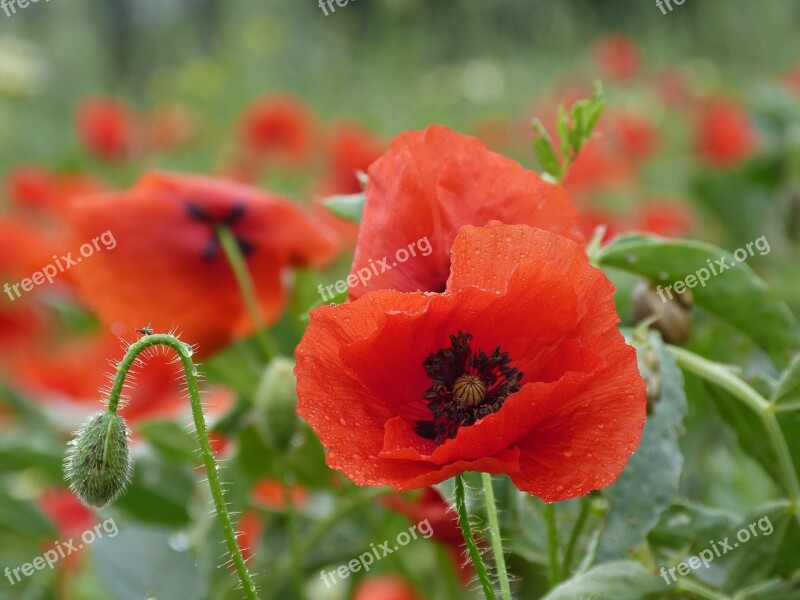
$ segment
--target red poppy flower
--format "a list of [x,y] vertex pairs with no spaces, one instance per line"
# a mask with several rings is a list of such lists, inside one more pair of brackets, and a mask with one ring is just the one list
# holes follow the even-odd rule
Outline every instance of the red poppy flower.
[[480,140],[454,132],[443,126],[434,126],[421,131],[406,132],[395,138],[389,151],[370,167],[365,206],[352,272],[356,276],[361,273],[366,284],[350,287],[350,297],[356,299],[371,290],[380,289],[442,291],[447,281],[451,246],[460,228],[468,224],[480,226],[495,218],[513,224],[525,224],[549,230],[582,241],[578,228],[579,215],[562,188],[545,182],[536,173],[501,155],[488,151]]
[[380,575],[365,579],[359,583],[354,595],[354,600],[420,600],[420,596],[416,592],[405,580],[397,576],[391,575]]
[[550,502],[578,496],[613,483],[639,442],[645,417],[645,386],[639,374],[634,351],[615,327],[619,320],[612,298],[613,287],[602,272],[590,266],[583,247],[562,236],[525,226],[507,226],[495,221],[482,228],[464,226],[453,244],[451,273],[444,294],[380,290],[339,306],[323,306],[313,311],[310,326],[296,351],[299,412],[314,429],[327,449],[326,462],[360,485],[388,485],[401,490],[432,485],[465,471],[507,473],[519,488]]
[[243,144],[250,151],[264,159],[275,159],[289,163],[299,163],[308,158],[311,150],[314,133],[314,118],[311,109],[298,99],[288,96],[275,96],[258,100],[247,109],[240,127],[240,133]]
[[748,158],[753,152],[755,148],[756,135],[745,110],[740,106],[732,101],[722,98],[710,100],[702,109],[695,133],[697,150],[706,161],[715,166],[722,167],[733,167]]
[[363,189],[356,175],[358,171],[366,172],[371,164],[377,160],[385,151],[385,143],[371,133],[352,123],[340,123],[330,134],[326,150],[328,173],[321,192],[324,195],[359,193]]
[[[253,504],[267,509],[276,510],[283,510],[286,505],[286,492],[283,485],[279,481],[264,479],[255,484],[251,493],[251,500]],[[306,503],[308,499],[308,493],[306,489],[300,486],[292,486],[290,491],[292,502],[297,505],[301,505]]]
[[61,537],[65,539],[85,531],[93,526],[97,520],[95,514],[88,508],[68,489],[54,487],[46,490],[39,500],[39,504],[42,510],[55,524]]
[[10,199],[19,205],[39,207],[47,202],[47,197],[53,181],[53,175],[48,168],[33,164],[18,166],[7,174],[6,185]]
[[626,185],[633,179],[635,172],[632,162],[625,157],[604,138],[595,138],[588,142],[571,165],[563,181],[563,186],[573,198],[599,191]]
[[[250,560],[256,553],[265,530],[265,524],[262,520],[260,515],[256,510],[250,509],[244,512],[237,525],[237,539],[240,549],[245,560]],[[229,569],[234,570],[233,564]]]
[[626,225],[621,217],[617,215],[601,209],[589,209],[581,211],[581,230],[586,239],[592,239],[598,227],[605,226],[605,232],[602,239],[602,243],[606,243],[627,229]]
[[623,156],[636,163],[644,161],[653,156],[657,148],[658,142],[658,135],[656,130],[650,122],[639,115],[627,113],[610,114],[606,120],[609,130],[608,134],[612,142]]
[[108,323],[122,322],[129,332],[149,322],[155,330],[165,331],[177,326],[187,342],[199,344],[200,353],[208,355],[238,336],[250,333],[253,329],[231,269],[218,242],[216,227],[227,226],[236,238],[250,270],[265,321],[272,323],[279,317],[285,301],[281,275],[285,267],[316,265],[330,258],[335,249],[335,236],[311,220],[296,206],[274,195],[240,184],[202,176],[152,173],[144,175],[131,190],[82,198],[73,203],[69,216],[73,226],[74,247],[108,232],[114,236],[116,246],[95,253],[73,271],[85,301]]
[[641,54],[638,44],[629,37],[618,34],[612,34],[600,38],[594,45],[594,55],[603,73],[605,78],[617,80],[629,79],[639,72],[641,65]]
[[685,236],[694,228],[694,219],[688,207],[681,204],[661,202],[655,202],[641,207],[634,221],[632,228],[636,230],[646,232],[665,237],[680,237]]
[[90,98],[81,103],[76,112],[76,121],[77,133],[80,141],[89,152],[102,159],[112,161],[126,158],[135,147],[134,137],[136,128],[136,117],[130,107],[120,101],[107,98]]

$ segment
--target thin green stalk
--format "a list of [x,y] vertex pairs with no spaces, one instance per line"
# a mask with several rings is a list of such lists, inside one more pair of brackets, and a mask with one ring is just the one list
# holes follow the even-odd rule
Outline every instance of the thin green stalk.
[[486,472],[481,474],[489,526],[490,536],[493,548],[496,569],[499,580],[500,587],[503,600],[511,600],[511,594],[510,585],[503,548],[493,487],[492,476]]
[[588,496],[585,496],[580,499],[580,511],[572,531],[564,554],[561,571],[561,579],[562,581],[568,578],[570,574],[570,567],[576,546],[590,511],[590,502]]
[[687,592],[707,600],[731,600],[730,597],[719,593],[706,585],[699,582],[699,581],[689,578],[681,578],[676,585],[679,590]]
[[545,503],[544,507],[545,517],[547,526],[549,557],[549,565],[550,581],[552,586],[556,586],[561,580],[558,553],[559,555],[559,543],[556,522],[555,504],[551,503]]
[[210,444],[204,415],[201,404],[197,379],[197,370],[191,358],[192,353],[191,348],[174,336],[166,334],[146,335],[131,345],[118,367],[109,397],[108,410],[112,413],[116,413],[127,374],[140,353],[153,346],[165,346],[173,349],[178,355],[183,366],[198,440],[203,458],[208,480],[214,503],[232,561],[248,600],[258,600],[255,588],[238,545],[235,532],[225,503],[217,469],[216,461]]
[[260,306],[257,299],[255,288],[244,257],[235,236],[227,226],[217,226],[216,232],[223,250],[234,274],[246,307],[256,331],[256,335],[262,351],[267,362],[279,354],[277,346],[266,328]]
[[292,493],[292,488],[285,473],[284,473],[281,481],[284,499],[285,511],[288,523],[288,532],[291,560],[292,561],[291,568],[292,582],[295,595],[299,600],[304,600],[306,596],[303,588],[301,568],[301,558],[299,542],[297,534],[297,512],[296,507]]
[[475,541],[471,527],[468,510],[466,505],[465,490],[463,475],[458,475],[454,477],[455,487],[455,503],[458,516],[458,520],[470,558],[472,562],[482,586],[486,600],[496,600],[494,589],[481,555],[480,551]]
[[684,349],[672,346],[667,346],[668,351],[675,357],[679,366],[727,391],[751,408],[761,421],[767,432],[769,440],[777,456],[782,479],[783,486],[791,501],[792,507],[799,521],[800,519],[800,485],[788,445],[776,417],[774,407],[760,394],[741,379],[722,366]]

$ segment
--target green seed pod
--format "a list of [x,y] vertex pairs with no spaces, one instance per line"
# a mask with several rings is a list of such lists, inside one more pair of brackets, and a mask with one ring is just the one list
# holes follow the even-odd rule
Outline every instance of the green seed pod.
[[256,427],[266,443],[277,450],[283,451],[288,447],[291,439],[297,429],[298,423],[298,418],[296,414],[297,398],[296,393],[296,379],[293,372],[295,364],[293,360],[282,358],[275,358],[264,371],[254,402],[256,422]]
[[100,411],[85,421],[68,446],[64,466],[66,478],[73,492],[87,505],[99,508],[106,506],[124,493],[130,482],[132,471],[132,466],[129,448],[129,430],[123,418],[115,413]]

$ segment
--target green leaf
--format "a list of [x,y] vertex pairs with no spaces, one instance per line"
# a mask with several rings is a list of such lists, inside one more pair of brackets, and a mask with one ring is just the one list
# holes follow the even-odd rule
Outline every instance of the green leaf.
[[539,132],[541,136],[533,141],[533,145],[534,151],[541,166],[543,171],[555,177],[559,175],[561,167],[551,141],[543,129]]
[[31,538],[37,539],[50,538],[58,533],[51,521],[30,502],[15,498],[4,491],[0,491],[0,531],[16,533]]
[[[764,283],[745,262],[737,263],[732,254],[706,243],[682,240],[671,240],[634,234],[619,237],[601,250],[598,259],[600,265],[621,269],[646,277],[666,288],[693,275],[695,284],[691,289],[696,304],[751,338],[779,364],[786,364],[791,352],[800,345],[796,320],[784,302],[775,298]],[[715,269],[723,269],[717,261],[734,266],[718,271],[715,277],[708,264],[713,263]],[[698,273],[708,273],[709,279],[702,285],[698,285]]]
[[362,218],[366,199],[365,191],[360,193],[347,195],[338,195],[332,196],[323,200],[323,205],[331,212],[335,215],[343,219],[356,223],[360,223]]
[[772,403],[777,404],[800,401],[800,355],[796,355],[779,382],[777,388],[772,395],[770,399]]
[[784,501],[768,504],[754,509],[740,521],[738,529],[731,529],[728,542],[733,547],[720,558],[727,573],[723,589],[727,591],[737,590],[746,585],[752,585],[776,575],[789,579],[800,569],[800,554],[797,550],[800,546],[800,526],[797,515],[793,513],[788,502]]
[[198,562],[187,543],[182,543],[180,538],[163,530],[128,524],[113,537],[105,536],[98,539],[92,546],[92,561],[110,596],[119,600],[140,600],[144,598],[179,598],[183,600],[200,600],[210,597],[208,586],[210,570],[205,562]]
[[628,557],[643,543],[647,535],[657,523],[661,514],[671,505],[678,492],[683,459],[678,440],[683,432],[683,421],[687,408],[683,377],[673,357],[667,353],[658,333],[649,332],[646,339],[634,339],[640,370],[650,390],[660,389],[658,396],[650,399],[653,408],[644,428],[641,444],[616,482],[603,492],[609,498],[610,507],[597,554],[598,563]]
[[165,457],[174,461],[183,462],[195,462],[197,458],[196,451],[198,447],[197,440],[182,427],[173,421],[165,420],[144,423],[137,428],[138,432],[146,439]]
[[664,580],[648,572],[640,563],[633,561],[617,561],[603,564],[575,577],[553,589],[543,600],[641,600],[651,595],[663,593],[666,587]]

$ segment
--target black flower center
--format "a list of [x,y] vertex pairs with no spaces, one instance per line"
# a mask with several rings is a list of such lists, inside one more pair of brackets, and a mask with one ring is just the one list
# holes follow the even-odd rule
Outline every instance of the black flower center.
[[509,395],[520,390],[523,374],[517,368],[510,366],[511,358],[498,347],[488,356],[483,350],[472,351],[470,345],[473,335],[459,331],[457,335],[450,335],[450,346],[430,355],[422,364],[433,383],[423,396],[433,416],[431,420],[418,421],[415,428],[416,434],[440,444],[445,440],[456,436],[459,427],[472,425],[480,419],[499,410]]
[[[220,216],[215,216],[210,214],[206,211],[196,204],[189,202],[186,206],[187,213],[192,219],[202,223],[209,227],[209,240],[202,253],[202,258],[207,261],[213,260],[220,250],[220,244],[217,233],[217,227],[221,226],[232,227],[243,218],[246,212],[245,206],[240,204],[235,205],[227,214]],[[243,256],[247,257],[253,251],[253,246],[250,242],[238,235],[234,234]]]

